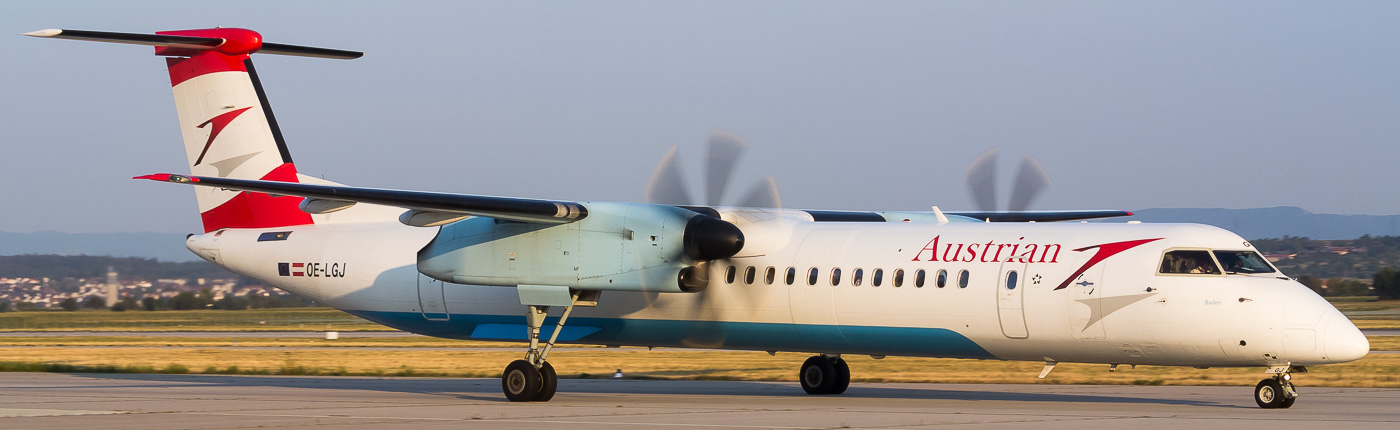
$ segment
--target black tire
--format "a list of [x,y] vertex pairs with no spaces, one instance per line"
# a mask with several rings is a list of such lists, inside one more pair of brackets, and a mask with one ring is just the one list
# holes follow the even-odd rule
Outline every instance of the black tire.
[[809,394],[815,395],[830,394],[835,383],[836,375],[835,369],[831,361],[824,356],[819,355],[811,357],[804,362],[800,369],[799,375],[799,379],[803,389]]
[[835,372],[835,380],[832,388],[829,394],[841,394],[845,392],[849,385],[850,381],[850,370],[844,359],[838,357],[832,361]]
[[1282,385],[1277,379],[1264,379],[1257,384],[1253,394],[1258,407],[1269,409],[1280,408],[1285,401],[1285,397]]
[[1285,390],[1295,393],[1295,397],[1286,397],[1283,401],[1278,407],[1285,409],[1291,407],[1297,399],[1296,393],[1296,389],[1291,382],[1285,382]]
[[542,381],[541,374],[535,367],[525,360],[517,360],[510,363],[503,372],[502,381],[503,391],[507,399],[513,402],[525,402],[532,401],[540,392]]
[[557,375],[553,367],[546,361],[539,369],[541,376],[542,384],[539,392],[533,401],[540,402],[546,402],[552,399],[557,389]]

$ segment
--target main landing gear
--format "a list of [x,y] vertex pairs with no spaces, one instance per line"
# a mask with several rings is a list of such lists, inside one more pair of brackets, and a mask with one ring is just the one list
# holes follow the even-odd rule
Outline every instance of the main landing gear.
[[799,379],[804,390],[809,394],[817,395],[830,394],[842,394],[847,388],[850,381],[850,370],[845,361],[836,354],[823,354],[808,358],[802,365],[799,372]]
[[1265,409],[1288,408],[1292,406],[1297,399],[1298,395],[1291,380],[1291,371],[1307,372],[1302,366],[1295,367],[1287,366],[1276,366],[1267,372],[1276,374],[1271,378],[1261,380],[1254,389],[1254,397],[1258,406]]
[[529,327],[529,350],[524,359],[511,362],[505,369],[502,376],[502,387],[505,395],[511,402],[548,401],[556,394],[558,375],[546,359],[574,306],[566,306],[555,328],[543,349],[539,348],[539,338],[540,330],[550,306],[532,306],[528,306],[526,321]]

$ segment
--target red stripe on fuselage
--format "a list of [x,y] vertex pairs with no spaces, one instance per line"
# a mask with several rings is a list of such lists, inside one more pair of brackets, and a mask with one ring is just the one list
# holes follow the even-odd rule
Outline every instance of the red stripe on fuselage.
[[[310,214],[302,211],[298,207],[303,198],[292,196],[274,197],[265,193],[249,192],[241,192],[230,200],[201,214],[205,231],[209,232],[222,228],[267,228],[313,224]],[[297,172],[293,164],[288,163],[278,166],[260,180],[297,183]]]

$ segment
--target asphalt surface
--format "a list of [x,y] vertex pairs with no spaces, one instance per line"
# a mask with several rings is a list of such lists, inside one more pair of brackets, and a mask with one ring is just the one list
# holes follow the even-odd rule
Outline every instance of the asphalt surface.
[[1169,428],[1400,428],[1400,389],[1345,389],[1299,386],[1302,396],[1291,410],[1263,410],[1254,406],[1250,387],[1103,386],[1078,385],[856,384],[840,396],[808,396],[794,383],[691,381],[601,380],[560,380],[559,394],[549,403],[511,403],[504,400],[497,379],[398,378],[0,373],[0,429],[38,428],[177,428],[210,429],[271,427],[364,428],[526,428],[559,429],[900,428],[1068,428],[1079,429]]
[[[160,331],[0,331],[0,337],[46,337],[91,336],[140,337],[237,337],[282,338],[291,337],[324,338],[325,331]],[[413,333],[398,331],[343,331],[338,333],[341,338],[385,338],[421,336]],[[1400,329],[1363,329],[1363,333],[1368,336],[1400,336]]]

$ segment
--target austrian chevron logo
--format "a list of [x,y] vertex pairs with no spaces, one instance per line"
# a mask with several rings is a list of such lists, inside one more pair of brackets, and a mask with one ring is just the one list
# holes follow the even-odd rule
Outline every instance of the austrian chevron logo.
[[244,112],[251,108],[251,106],[220,114],[197,126],[197,128],[204,128],[212,124],[208,139],[194,165],[200,165],[212,144],[215,139],[226,126],[234,119]]
[[1164,238],[1156,238],[1152,239],[1146,239],[1109,243],[1074,249],[1075,252],[1083,252],[1093,248],[1098,250],[1088,261],[1060,284],[1053,290],[1058,290],[1066,288],[1071,282],[1093,266],[1114,255],[1138,246],[1155,241],[1163,239]]

